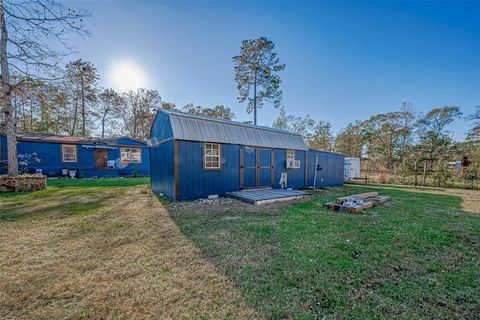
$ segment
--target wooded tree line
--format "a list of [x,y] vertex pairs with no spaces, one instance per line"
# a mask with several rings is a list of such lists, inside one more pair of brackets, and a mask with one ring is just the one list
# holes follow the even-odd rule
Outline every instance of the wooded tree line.
[[140,139],[148,138],[150,126],[156,111],[160,107],[170,110],[176,110],[191,113],[202,114],[231,120],[235,116],[230,108],[220,105],[209,107],[196,106],[189,104],[180,109],[172,103],[162,101],[157,90],[141,88],[122,93],[117,92],[111,88],[103,89],[99,87],[100,76],[92,63],[80,59],[68,63],[63,70],[60,79],[53,81],[26,78],[22,79],[20,75],[14,75],[18,84],[12,92],[12,101],[14,108],[17,132],[33,132],[59,134],[75,136],[95,136],[106,137],[114,135],[126,135]]
[[[140,139],[148,137],[150,125],[156,108],[182,111],[230,119],[235,116],[230,108],[220,105],[209,107],[189,105],[179,108],[175,104],[163,101],[156,90],[142,88],[119,94],[111,89],[98,88],[99,75],[93,64],[79,59],[62,66],[65,56],[73,52],[66,40],[71,36],[89,36],[88,31],[83,21],[90,15],[87,11],[70,9],[61,3],[49,0],[28,0],[22,1],[0,0],[0,43],[1,93],[2,110],[0,122],[0,130],[7,133],[8,157],[8,175],[13,176],[18,174],[16,143],[16,132],[36,132],[87,136],[94,135],[105,136],[125,134]],[[354,121],[334,136],[329,122],[316,121],[309,116],[303,117],[287,114],[283,107],[274,123],[275,127],[301,134],[313,149],[338,151],[348,156],[363,158],[365,174],[374,174],[386,177],[391,176],[403,183],[427,184],[429,178],[437,185],[445,185],[452,176],[447,162],[465,158],[462,176],[465,182],[478,180],[479,175],[480,108],[467,118],[473,122],[473,126],[465,140],[461,142],[454,141],[449,128],[455,119],[462,116],[460,109],[454,106],[435,108],[423,115],[415,113],[411,104],[405,103],[399,111],[375,115],[366,121]],[[257,120],[257,109],[262,107],[265,102],[270,103],[276,108],[280,108],[283,95],[279,73],[286,69],[277,56],[274,43],[264,37],[242,41],[239,55],[233,57],[235,76],[240,102],[247,102],[247,112],[253,112],[255,125]]]
[[[280,114],[273,124],[274,127],[288,130],[302,135],[311,148],[342,153],[349,157],[361,158],[363,175],[372,177],[382,182],[394,182],[408,184],[446,186],[456,181],[465,185],[472,185],[480,180],[480,106],[476,106],[476,113],[469,115],[463,115],[459,107],[449,106],[434,108],[425,114],[418,114],[411,103],[404,103],[398,111],[374,115],[363,121],[358,120],[349,124],[335,135],[332,134],[331,126],[328,122],[322,121],[315,122],[309,115],[302,117],[286,114],[285,109],[280,109]],[[451,129],[452,122],[462,117],[469,119],[473,125],[463,141],[455,141]],[[462,161],[462,167],[456,171],[453,162]]]

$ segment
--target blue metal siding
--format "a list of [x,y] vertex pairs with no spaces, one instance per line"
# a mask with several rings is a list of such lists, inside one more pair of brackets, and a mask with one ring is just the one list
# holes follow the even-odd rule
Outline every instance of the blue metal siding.
[[[93,152],[94,149],[88,149],[84,148],[80,145],[75,145],[77,149],[77,162],[62,162],[61,145],[63,144],[55,143],[22,141],[17,144],[17,152],[18,156],[36,153],[38,158],[40,159],[40,162],[36,162],[32,161],[26,166],[19,164],[19,169],[28,168],[42,169],[45,175],[61,176],[61,168],[76,169],[81,169],[83,168],[88,169],[95,168],[95,162]],[[114,160],[117,158],[117,154],[113,155],[112,150],[108,150],[108,160]]]
[[6,174],[7,152],[7,145],[6,136],[1,134],[0,135],[0,175],[2,174]]
[[258,162],[259,166],[258,173],[258,184],[259,188],[270,187],[271,187],[272,183],[271,178],[271,173],[272,167],[271,169],[272,163],[271,165],[272,150],[270,149],[260,149],[262,148],[258,149],[258,158],[259,156]]
[[240,188],[240,179],[239,174],[240,162],[240,146],[236,145],[222,144],[222,166],[221,170],[204,170],[202,158],[202,142],[178,141],[178,191],[177,200],[200,198],[205,198],[211,195],[223,195],[227,192],[232,191],[238,191]]
[[296,169],[287,169],[287,172],[288,182],[287,186],[292,188],[294,189],[298,189],[305,188],[305,151],[296,151],[295,154],[295,158],[296,160],[300,160],[300,168]]
[[300,169],[287,169],[287,151],[284,149],[275,149],[274,154],[274,175],[273,188],[280,188],[280,178],[283,172],[287,172],[287,187],[295,189],[301,189],[305,188],[305,151],[301,150],[295,151],[295,159],[300,161]]
[[300,160],[301,164],[299,169],[286,168],[286,149],[275,149],[274,154],[274,188],[281,188],[279,183],[282,172],[287,172],[287,188],[300,189],[305,187],[305,173],[304,169],[305,163],[305,151],[296,151],[296,160]]
[[261,168],[260,170],[259,168],[258,179],[258,184],[259,188],[271,187],[271,169],[265,169]]
[[173,132],[172,127],[170,121],[169,115],[163,112],[157,112],[151,128],[150,137],[151,144],[154,145],[164,140],[169,138],[173,138]]
[[245,146],[241,149],[243,153],[243,188],[248,189],[257,188],[256,178],[257,156],[256,149],[252,147]]
[[[282,149],[275,149],[274,152],[274,188],[280,188],[280,184],[279,183],[281,177],[281,173],[286,172],[286,150]],[[288,183],[288,178],[287,181]]]
[[[324,169],[320,162],[320,157],[318,157],[317,161],[316,158],[317,152],[313,150],[309,150],[308,153],[308,174],[307,183],[308,187],[313,187],[315,182],[315,186],[320,186],[319,179],[319,177],[321,173]],[[322,170],[317,170],[316,175],[317,175],[315,180],[315,172],[317,164],[320,169]]]
[[[150,176],[150,149],[146,147],[141,147],[141,163],[130,163],[125,166],[120,168],[120,176],[129,176],[133,175],[142,176]],[[118,150],[108,150],[111,151],[116,151],[118,155],[118,163],[120,163],[120,146]]]
[[344,184],[344,156],[336,154],[330,154],[328,157],[327,168],[327,172],[325,180],[325,186],[340,186]]
[[162,144],[151,147],[150,152],[152,166],[150,175],[151,179],[151,187],[154,192],[158,194],[162,194],[171,199],[175,199],[174,163],[174,141],[169,141]]
[[[148,176],[150,171],[150,164],[149,149],[146,147],[142,147],[142,162],[123,165],[115,169],[96,169],[95,162],[94,148],[90,148],[84,147],[80,144],[70,144],[76,146],[77,150],[77,162],[62,162],[61,143],[49,142],[17,141],[17,154],[21,156],[36,153],[36,157],[40,159],[40,162],[33,161],[33,157],[26,166],[19,164],[19,169],[22,170],[26,168],[35,169],[42,169],[43,174],[50,176],[62,176],[61,169],[65,168],[70,169],[76,169],[80,170],[79,177],[87,178],[96,177],[111,177],[120,175],[125,176],[131,175],[135,173],[139,176]],[[113,149],[107,149],[107,159],[116,161],[117,167],[120,162],[120,147]],[[0,136],[2,143],[2,158],[6,160],[7,156],[6,147],[6,137]]]
[[313,150],[308,150],[308,187],[314,187],[315,161],[317,154],[318,156],[318,165],[322,170],[317,170],[317,174],[315,186],[318,187],[324,187],[339,186],[343,185],[344,156],[340,154],[319,151]]
[[259,166],[263,167],[270,166],[271,164],[271,149],[258,149],[259,157]]

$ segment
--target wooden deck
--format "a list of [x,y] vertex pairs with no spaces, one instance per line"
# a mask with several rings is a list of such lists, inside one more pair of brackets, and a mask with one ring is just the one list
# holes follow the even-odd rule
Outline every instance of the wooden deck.
[[226,193],[226,196],[232,198],[245,202],[257,205],[279,201],[286,201],[301,198],[308,197],[310,193],[296,190],[274,189],[263,189],[259,190],[257,189],[255,190],[247,190],[243,191],[231,192]]

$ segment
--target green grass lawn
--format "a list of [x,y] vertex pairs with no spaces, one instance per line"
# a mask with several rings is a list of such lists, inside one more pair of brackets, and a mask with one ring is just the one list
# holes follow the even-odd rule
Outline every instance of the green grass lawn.
[[[0,193],[1,206],[0,221],[11,221],[32,216],[52,213],[59,210],[66,215],[88,215],[97,211],[107,205],[107,200],[112,199],[125,187],[132,187],[149,184],[149,177],[144,178],[126,178],[104,179],[67,179],[47,180],[47,189],[34,192]],[[40,205],[32,206],[32,203],[38,203]]]
[[386,319],[390,318],[417,319],[478,318],[480,311],[480,214],[462,212],[461,199],[457,197],[388,189],[381,190],[381,194],[391,196],[393,200],[387,204],[370,209],[363,214],[347,214],[325,210],[323,203],[345,195],[380,189],[356,186],[315,192],[309,201],[272,209],[247,212],[235,209],[198,214],[197,210],[172,206],[168,211],[186,236],[190,238],[218,268],[226,274],[242,291],[251,304],[267,318],[278,319],[318,319],[323,317],[339,319]]

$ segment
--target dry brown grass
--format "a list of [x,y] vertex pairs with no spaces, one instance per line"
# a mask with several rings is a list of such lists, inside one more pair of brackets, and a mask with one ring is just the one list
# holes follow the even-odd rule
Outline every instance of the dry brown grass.
[[[24,197],[15,209],[31,212],[37,205],[42,213],[11,221],[0,221],[0,319],[7,319],[142,319],[146,318],[165,319],[209,319],[238,318],[251,319],[259,317],[229,280],[219,272],[179,230],[161,203],[152,195],[147,186],[125,188],[106,188],[95,190],[96,197],[102,197],[104,203],[88,215],[62,213],[62,203],[87,200],[81,189],[65,198],[62,189],[48,197]],[[12,205],[10,200],[1,202],[0,206]]]
[[462,198],[462,209],[468,212],[480,213],[480,191],[476,190],[449,189],[447,189],[443,192],[446,194],[458,196]]
[[459,197],[462,199],[462,209],[467,212],[476,213],[480,213],[480,191],[476,190],[454,189],[430,189],[426,188],[424,189],[414,188],[416,189],[407,188],[406,190],[436,194],[451,195]]
[[391,185],[393,186],[386,185],[382,185],[383,188],[387,188],[396,189],[401,188],[401,190],[417,192],[436,194],[449,195],[460,197],[462,200],[462,209],[467,212],[476,213],[480,213],[480,190],[472,190],[449,188],[437,188],[421,187],[399,186]]

